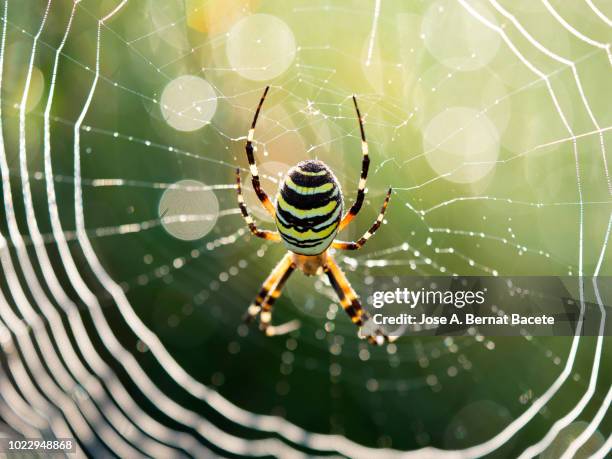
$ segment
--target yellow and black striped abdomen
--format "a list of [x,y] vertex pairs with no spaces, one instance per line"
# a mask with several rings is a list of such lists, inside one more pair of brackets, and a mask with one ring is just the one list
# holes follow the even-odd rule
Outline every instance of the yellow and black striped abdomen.
[[327,249],[335,237],[342,214],[343,202],[341,190],[336,178],[328,167],[320,161],[310,160],[298,163],[295,167],[290,169],[284,181],[280,186],[276,201],[276,225],[287,248],[295,253],[307,255],[315,255],[321,253]]

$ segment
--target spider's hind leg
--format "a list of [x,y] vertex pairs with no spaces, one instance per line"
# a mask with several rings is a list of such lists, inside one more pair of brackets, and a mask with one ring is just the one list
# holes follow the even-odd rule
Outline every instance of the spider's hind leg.
[[242,191],[240,175],[240,169],[236,168],[236,179],[237,199],[241,213],[249,229],[254,236],[267,240],[275,242],[279,242],[281,239],[279,233],[267,230],[262,230],[258,229],[253,219],[250,215],[247,208]]
[[253,138],[256,125],[263,103],[267,95],[270,86],[267,86],[261,98],[257,108],[249,131],[247,137],[247,141],[245,147],[252,177],[252,185],[259,199],[264,207],[273,218],[275,214],[274,206],[266,193],[261,186],[258,170],[254,155]]
[[357,103],[356,97],[353,95],[353,100],[358,120],[361,137],[362,153],[362,166],[360,178],[358,186],[357,196],[355,201],[347,213],[343,217],[339,225],[339,231],[342,231],[354,218],[359,213],[365,198],[366,188],[366,184],[368,173],[370,160],[369,158],[368,147],[363,124],[363,119]]
[[389,189],[380,212],[377,218],[374,223],[364,235],[360,239],[355,242],[335,241],[332,243],[332,247],[336,249],[345,250],[357,250],[361,248],[368,241],[371,236],[373,236],[380,226],[383,220],[389,201],[391,195],[392,189]]

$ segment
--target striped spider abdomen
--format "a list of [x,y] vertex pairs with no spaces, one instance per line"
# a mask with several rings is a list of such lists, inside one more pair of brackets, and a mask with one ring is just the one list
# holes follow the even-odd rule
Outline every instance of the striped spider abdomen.
[[316,160],[307,160],[299,163],[289,170],[279,189],[276,199],[276,208],[275,223],[284,243],[289,250],[295,253],[303,255],[317,255],[325,251],[333,241],[338,231],[343,212],[343,199],[340,186],[333,172],[323,162]]

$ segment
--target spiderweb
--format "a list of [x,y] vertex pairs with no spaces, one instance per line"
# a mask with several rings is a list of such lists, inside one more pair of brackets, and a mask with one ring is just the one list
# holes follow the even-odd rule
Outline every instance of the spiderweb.
[[[354,195],[361,165],[358,128],[350,97],[355,92],[364,115],[372,162],[365,207],[344,238],[357,239],[375,217],[388,186],[395,188],[384,226],[361,252],[336,255],[358,293],[376,282],[377,276],[426,275],[591,275],[603,323],[607,298],[600,297],[597,278],[611,275],[608,248],[612,219],[609,149],[612,113],[609,109],[612,11],[606,2],[449,1],[427,2],[259,2],[254,0],[210,1],[40,1],[36,3],[9,1],[2,6],[0,163],[3,203],[0,225],[0,337],[3,371],[0,375],[0,418],[5,435],[78,439],[78,449],[96,456],[110,450],[121,456],[162,456],[342,454],[351,457],[432,456],[606,456],[612,445],[609,409],[612,398],[607,337],[487,337],[476,332],[460,338],[406,337],[381,349],[358,340],[326,281],[293,275],[275,309],[275,322],[299,317],[303,328],[290,336],[268,339],[241,324],[240,317],[284,248],[250,237],[236,207],[233,170],[238,165],[247,173],[243,142],[264,84],[273,86],[254,135],[264,187],[272,194],[287,167],[305,158],[322,158],[335,172],[349,201]],[[246,201],[262,227],[271,226],[249,187]]]

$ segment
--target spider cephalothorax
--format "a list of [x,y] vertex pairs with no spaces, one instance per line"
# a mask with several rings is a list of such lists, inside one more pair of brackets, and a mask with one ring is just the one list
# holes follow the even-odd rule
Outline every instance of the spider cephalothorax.
[[[362,169],[356,200],[347,213],[343,215],[343,198],[340,186],[332,171],[323,162],[316,160],[303,161],[290,169],[280,187],[274,205],[261,187],[252,144],[255,126],[269,87],[266,88],[258,106],[247,138],[246,149],[254,190],[265,208],[275,220],[278,232],[258,229],[248,211],[242,194],[239,168],[236,173],[239,208],[250,230],[255,236],[275,242],[283,241],[289,251],[281,260],[264,282],[261,289],[246,314],[247,322],[259,315],[261,328],[269,336],[287,333],[300,325],[296,320],[279,326],[271,326],[271,313],[273,305],[290,275],[297,268],[307,275],[326,274],[339,299],[342,306],[353,322],[360,328],[370,320],[368,313],[362,308],[358,297],[342,271],[328,251],[329,247],[342,250],[356,250],[362,247],[382,223],[391,193],[389,189],[380,212],[374,224],[360,239],[354,242],[335,241],[336,234],[346,227],[358,213],[364,201],[366,180],[369,166],[369,157],[363,124],[355,96],[353,100],[358,118],[362,143]],[[365,336],[371,342],[379,345],[392,340],[379,327],[369,326]]]

